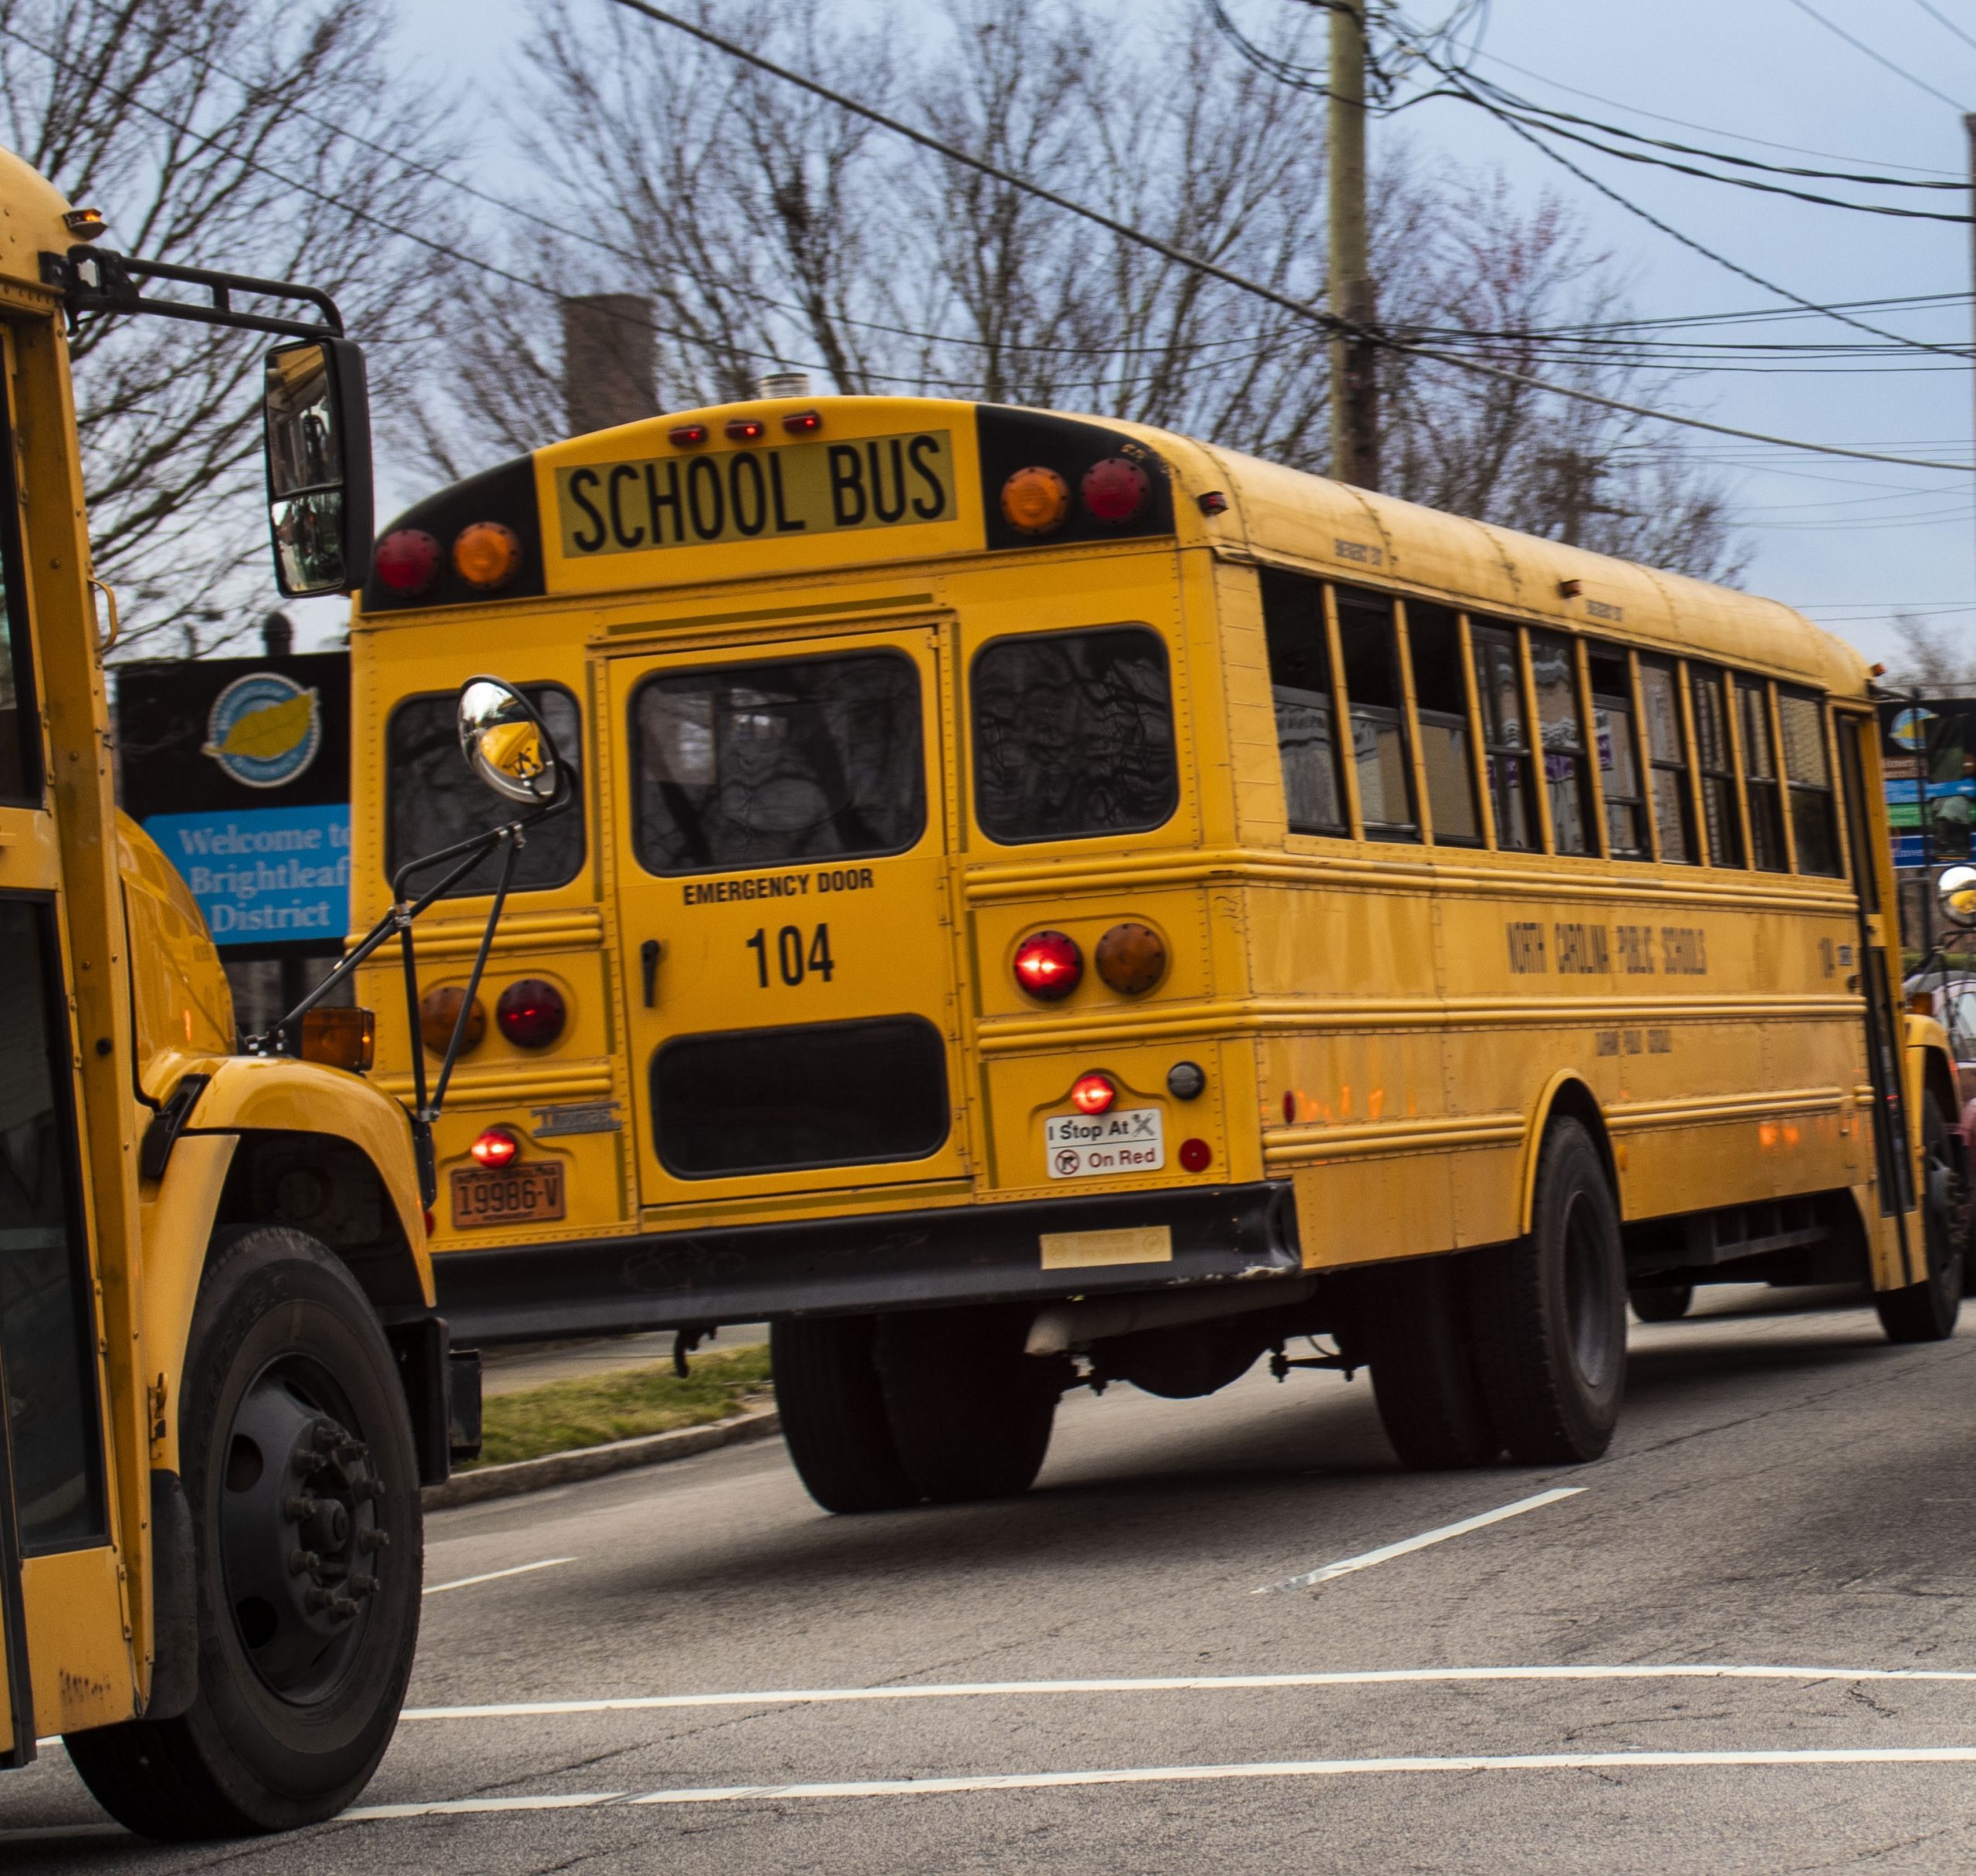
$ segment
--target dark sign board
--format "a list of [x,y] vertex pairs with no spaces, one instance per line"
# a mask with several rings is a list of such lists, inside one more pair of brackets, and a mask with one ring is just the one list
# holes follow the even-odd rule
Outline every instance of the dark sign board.
[[348,653],[334,652],[239,659],[145,662],[119,667],[117,709],[123,803],[188,881],[218,946],[235,958],[339,954],[349,923],[350,714]]
[[1880,709],[1886,794],[1896,867],[1911,868],[1971,858],[1973,818],[1976,818],[1976,699],[1947,699],[1883,703]]

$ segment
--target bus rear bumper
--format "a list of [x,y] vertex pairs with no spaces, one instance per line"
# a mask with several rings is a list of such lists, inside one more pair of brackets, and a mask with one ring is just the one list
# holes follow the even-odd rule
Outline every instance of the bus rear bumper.
[[[1303,1270],[1288,1181],[1269,1181],[1210,1188],[964,1206],[921,1211],[443,1253],[433,1258],[440,1305],[457,1342],[480,1343],[744,1322],[806,1313],[845,1313],[1067,1298],[1294,1275]],[[1158,1231],[1169,1235],[1171,1260],[1045,1268],[1044,1238],[1068,1234]]]

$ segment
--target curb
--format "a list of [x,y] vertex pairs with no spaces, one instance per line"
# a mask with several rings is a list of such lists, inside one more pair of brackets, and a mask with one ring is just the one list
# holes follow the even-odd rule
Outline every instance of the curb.
[[636,1468],[665,1463],[734,1444],[750,1443],[775,1437],[780,1433],[780,1412],[773,1405],[714,1423],[459,1472],[442,1485],[423,1488],[421,1502],[427,1512],[525,1494]]

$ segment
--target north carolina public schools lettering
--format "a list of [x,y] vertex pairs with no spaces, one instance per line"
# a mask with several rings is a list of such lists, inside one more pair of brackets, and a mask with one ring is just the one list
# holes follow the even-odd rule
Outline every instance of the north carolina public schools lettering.
[[714,451],[584,466],[556,471],[562,552],[568,558],[931,523],[956,516],[950,432],[941,430],[775,448]]

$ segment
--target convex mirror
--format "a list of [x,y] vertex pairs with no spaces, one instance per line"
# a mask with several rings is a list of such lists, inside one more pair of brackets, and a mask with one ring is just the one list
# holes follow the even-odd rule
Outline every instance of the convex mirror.
[[367,577],[374,520],[367,381],[362,351],[351,341],[327,336],[275,347],[266,355],[264,395],[264,443],[269,516],[278,585],[283,595],[293,598],[355,590]]
[[498,794],[519,802],[543,805],[555,799],[563,785],[563,768],[554,742],[532,704],[519,691],[499,679],[482,676],[469,679],[459,692],[458,727],[462,750],[478,777]]
[[1938,877],[1935,886],[1943,915],[1952,923],[1961,927],[1976,926],[1976,866],[1965,865],[1947,867]]

